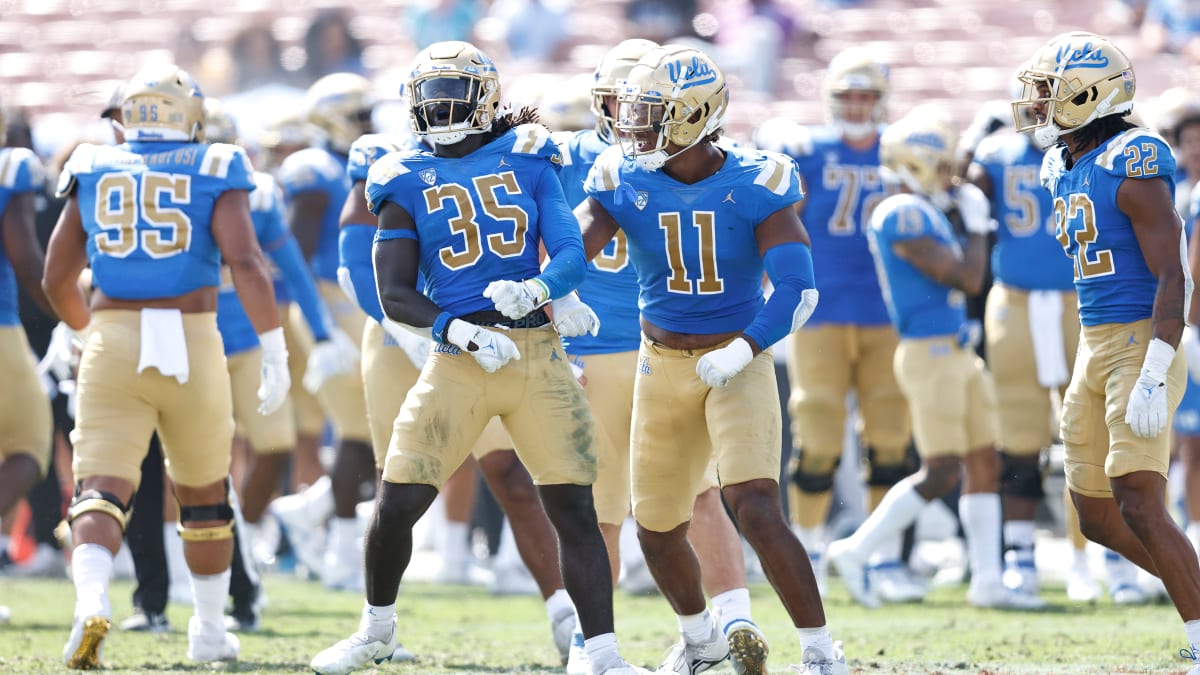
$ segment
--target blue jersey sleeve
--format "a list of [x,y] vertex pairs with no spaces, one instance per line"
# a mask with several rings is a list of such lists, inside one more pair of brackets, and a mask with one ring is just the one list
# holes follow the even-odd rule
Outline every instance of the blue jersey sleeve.
[[753,183],[764,189],[756,194],[751,206],[755,209],[755,220],[760,223],[773,213],[783,208],[792,206],[803,199],[803,194],[798,166],[791,157],[779,153],[769,152],[761,152],[761,158],[756,161],[757,174]]
[[33,152],[26,148],[12,148],[8,150],[5,166],[0,167],[0,186],[14,194],[41,191],[45,182],[45,172],[41,163]]
[[404,161],[412,156],[412,151],[387,154],[372,164],[368,172],[365,189],[368,208],[373,214],[378,215],[383,203],[390,200],[407,209],[403,197],[407,191],[405,187],[414,188],[411,174]]
[[1116,177],[1139,179],[1162,178],[1169,180],[1173,186],[1177,168],[1173,153],[1166,141],[1156,134],[1144,129],[1136,129],[1122,134],[1116,142],[1111,142],[1095,163],[1098,168]]
[[329,338],[331,321],[328,310],[320,297],[314,280],[297,241],[290,233],[285,233],[285,238],[279,247],[268,253],[283,275],[313,334],[314,339],[318,342]]
[[540,214],[539,226],[543,243],[550,261],[539,277],[547,285],[552,299],[559,298],[569,293],[582,283],[586,274],[586,259],[579,226],[556,177],[543,173],[539,179],[536,196]]
[[371,225],[359,224],[351,224],[340,227],[339,240],[340,268],[346,271],[342,274],[348,274],[354,293],[354,299],[362,310],[377,321],[382,321],[384,317],[378,294],[372,259],[373,242],[377,228]]

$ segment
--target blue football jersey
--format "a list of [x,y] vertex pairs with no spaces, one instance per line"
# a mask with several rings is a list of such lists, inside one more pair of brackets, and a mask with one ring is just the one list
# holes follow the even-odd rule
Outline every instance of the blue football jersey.
[[758,141],[764,149],[789,154],[798,165],[804,192],[802,217],[812,242],[815,282],[821,293],[820,303],[805,326],[815,326],[828,323],[872,326],[885,325],[889,320],[867,239],[867,226],[872,211],[888,194],[881,178],[878,141],[868,149],[855,149],[844,143],[838,130],[832,127],[806,127],[794,124],[772,124],[772,131],[761,135]]
[[[45,178],[44,169],[34,153],[27,148],[0,148],[0,218],[5,213],[12,198],[18,194],[39,192],[43,189]],[[21,324],[18,312],[18,291],[16,277],[4,247],[3,238],[0,236],[0,326],[15,326]]]
[[202,287],[220,285],[220,256],[210,228],[213,206],[222,193],[231,190],[253,190],[252,169],[243,149],[234,145],[175,142],[133,142],[114,147],[82,144],[72,153],[59,179],[58,195],[76,194],[87,239],[87,251],[95,285],[107,296],[128,301],[177,297]]
[[1056,239],[1052,195],[1041,185],[1039,176],[1044,154],[1024,135],[1011,132],[990,135],[980,143],[972,160],[986,172],[991,184],[991,212],[998,225],[991,261],[992,273],[996,279],[1008,286],[1026,290],[1072,290],[1073,276],[1070,264],[1063,260],[1061,247]]
[[373,163],[389,153],[405,150],[416,150],[424,147],[415,139],[405,135],[376,133],[363,135],[356,140],[350,148],[346,167],[346,173],[351,185],[367,180],[370,167]]
[[1066,165],[1065,148],[1055,148],[1046,153],[1042,168],[1042,182],[1053,194],[1058,242],[1075,262],[1075,284],[1078,295],[1081,324],[1090,326],[1111,323],[1129,323],[1151,317],[1158,280],[1149,270],[1129,218],[1118,209],[1116,201],[1119,186],[1126,179],[1159,179],[1167,181],[1169,189],[1174,193],[1175,162],[1169,146],[1160,136],[1143,128],[1135,128],[1115,136],[1082,157],[1069,170]]
[[892,322],[902,338],[916,338],[955,335],[966,319],[964,294],[929,278],[909,262],[898,255],[893,246],[899,242],[930,237],[961,254],[961,247],[951,225],[943,213],[922,197],[911,194],[898,194],[886,199],[875,209],[870,221],[870,244]]
[[636,269],[640,288],[639,307],[646,320],[661,328],[682,334],[711,334],[743,330],[750,325],[764,303],[763,289],[764,267],[755,233],[757,226],[776,210],[793,207],[803,196],[795,163],[785,155],[746,149],[726,149],[726,161],[716,173],[694,184],[682,184],[661,171],[646,171],[622,156],[620,147],[613,147],[598,158],[585,184],[587,194],[598,201],[626,233],[629,253]]
[[[564,340],[573,355],[616,353],[637,350],[640,340],[640,330],[637,300],[639,290],[636,271],[630,260],[625,233],[619,229],[613,240],[589,263],[585,281],[576,289],[582,300],[591,307],[600,320],[600,330],[596,336],[586,334]],[[585,200],[584,182],[598,156],[610,147],[594,130],[573,132],[554,133],[563,157],[563,166],[559,174],[568,203],[573,207]]]
[[336,282],[338,262],[338,229],[340,213],[351,185],[346,171],[347,160],[327,150],[314,147],[299,151],[288,156],[281,165],[279,172],[279,180],[288,201],[301,194],[316,191],[323,192],[327,198],[326,206],[321,216],[321,226],[316,250],[311,257],[310,263],[316,278]]
[[582,252],[582,242],[578,226],[566,202],[556,173],[562,161],[548,130],[534,123],[513,128],[463,158],[444,158],[422,149],[390,153],[370,166],[366,188],[368,206],[376,215],[387,200],[403,208],[414,219],[420,253],[419,268],[425,279],[424,293],[444,311],[456,316],[494,309],[493,302],[481,294],[492,281],[529,279],[540,274],[539,242],[543,242],[552,257],[556,240],[567,236]]

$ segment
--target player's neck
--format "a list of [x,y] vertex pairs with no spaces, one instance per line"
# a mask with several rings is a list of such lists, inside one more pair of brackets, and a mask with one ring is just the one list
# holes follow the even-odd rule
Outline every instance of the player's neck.
[[682,151],[674,156],[664,165],[663,170],[668,176],[681,183],[690,185],[701,181],[718,172],[725,162],[725,153],[713,143],[705,141]]
[[447,145],[439,144],[434,144],[434,154],[439,157],[450,158],[462,158],[478,149],[483,145],[484,135],[468,135],[464,140],[457,143]]
[[1098,145],[1095,140],[1090,139],[1085,141],[1075,138],[1075,134],[1069,134],[1061,137],[1066,147],[1072,165],[1086,154],[1096,148]]
[[869,150],[877,144],[878,140],[879,134],[873,133],[866,136],[856,137],[843,134],[842,141],[846,146],[854,150],[859,151]]

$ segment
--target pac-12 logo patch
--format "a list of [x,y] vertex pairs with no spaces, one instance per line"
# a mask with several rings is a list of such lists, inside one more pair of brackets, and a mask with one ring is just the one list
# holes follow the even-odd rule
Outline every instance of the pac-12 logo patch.
[[437,179],[437,174],[435,169],[431,168],[427,168],[421,170],[418,174],[419,178],[428,185],[434,185]]
[[648,203],[649,196],[647,192],[643,191],[637,191],[635,194],[635,199],[634,204],[638,210],[644,210]]

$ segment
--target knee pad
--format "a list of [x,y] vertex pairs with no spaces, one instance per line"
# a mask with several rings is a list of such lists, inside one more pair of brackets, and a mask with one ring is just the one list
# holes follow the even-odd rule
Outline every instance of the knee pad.
[[806,470],[804,460],[804,451],[801,449],[796,451],[796,455],[793,461],[793,468],[790,476],[792,481],[802,493],[817,494],[827,492],[832,489],[834,481],[834,475],[840,463],[840,456],[836,458],[831,469],[826,473],[817,473]]
[[132,512],[132,502],[126,506],[120,499],[111,493],[95,489],[82,489],[80,484],[77,484],[74,497],[68,510],[66,521],[68,525],[85,512],[100,512],[110,516],[116,520],[124,533],[129,518]]
[[[218,504],[185,506],[180,503],[180,510],[178,530],[182,540],[196,542],[228,540],[233,538],[233,531],[235,514],[229,502],[229,480],[225,479],[226,501]],[[227,521],[223,524],[207,527],[190,527],[188,523],[201,521]]]
[[1042,459],[1035,456],[1014,456],[1001,451],[1000,490],[1000,494],[1024,498],[1039,499],[1044,498],[1043,479],[1044,468]]
[[886,457],[880,457],[880,453],[876,448],[867,447],[867,455],[869,466],[866,483],[870,487],[878,487],[889,488],[917,471],[919,467],[919,459],[914,452],[909,452],[908,447]]

